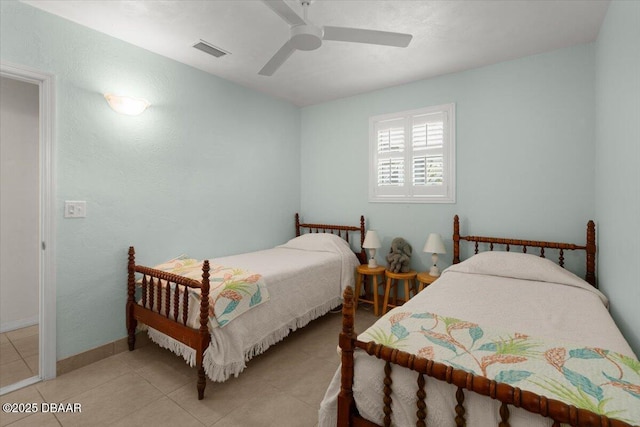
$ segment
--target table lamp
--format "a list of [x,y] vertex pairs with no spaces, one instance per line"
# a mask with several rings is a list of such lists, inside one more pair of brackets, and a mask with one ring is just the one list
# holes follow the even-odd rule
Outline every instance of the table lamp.
[[366,234],[364,242],[362,246],[366,249],[369,249],[370,255],[368,266],[370,268],[376,268],[377,264],[375,258],[376,249],[381,247],[381,243],[376,231],[374,230],[368,230]]
[[432,259],[433,265],[429,271],[429,275],[437,277],[441,274],[437,266],[438,254],[445,254],[446,252],[443,241],[440,235],[436,233],[430,233],[423,250],[423,252],[428,252],[432,253]]

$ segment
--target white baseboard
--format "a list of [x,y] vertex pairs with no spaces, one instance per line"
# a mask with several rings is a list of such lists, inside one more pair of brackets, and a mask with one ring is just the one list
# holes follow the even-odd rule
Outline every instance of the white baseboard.
[[3,323],[0,326],[0,333],[10,332],[11,331],[35,325],[37,325],[39,321],[39,316],[37,315],[30,318],[17,320]]

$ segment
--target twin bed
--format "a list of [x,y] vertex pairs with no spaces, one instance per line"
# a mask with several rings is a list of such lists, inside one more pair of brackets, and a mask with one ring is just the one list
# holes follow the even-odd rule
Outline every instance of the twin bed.
[[[611,427],[640,425],[640,363],[608,314],[608,299],[596,289],[595,262],[595,225],[589,221],[586,245],[460,235],[458,216],[454,218],[454,263],[440,278],[413,298],[385,315],[359,336],[353,331],[354,313],[353,276],[356,265],[367,261],[361,246],[365,233],[363,216],[359,226],[301,224],[296,213],[296,238],[274,249],[198,262],[177,258],[157,269],[136,265],[132,247],[129,253],[127,320],[130,350],[134,347],[138,322],[147,326],[152,340],[184,357],[198,370],[198,398],[202,400],[207,376],[218,382],[243,371],[245,362],[296,329],[343,303],[343,329],[339,337],[342,363],[329,386],[319,412],[319,427],[338,426],[517,426],[590,426]],[[585,251],[586,273],[584,281],[563,268],[566,251]],[[464,261],[460,260],[460,241],[472,241],[475,255]],[[360,250],[354,253],[349,243],[349,233],[360,235]],[[251,309],[234,319],[233,314],[245,305]],[[555,252],[559,266],[544,257]]]
[[[192,366],[196,365],[198,374],[197,384],[198,398],[203,399],[207,376],[214,381],[221,382],[240,373],[246,367],[246,362],[297,329],[340,305],[344,288],[354,285],[354,269],[367,258],[361,248],[364,237],[364,216],[358,226],[301,223],[297,213],[295,219],[296,237],[285,244],[271,249],[208,260],[200,262],[182,257],[152,268],[135,264],[134,247],[129,248],[128,275],[127,325],[129,349],[134,350],[137,325],[147,328],[151,340],[181,356]],[[360,237],[359,252],[354,252],[350,246],[354,237]],[[233,317],[241,309],[243,314]]]
[[[458,216],[454,220],[454,264],[435,282],[402,306],[389,312],[358,337],[353,329],[353,292],[347,289],[343,309],[343,330],[339,337],[342,363],[331,383],[320,408],[319,426],[450,426],[561,426],[627,426],[640,424],[640,363],[608,314],[608,300],[595,288],[595,227],[593,221],[588,224],[586,245],[468,236],[460,236]],[[544,257],[551,249],[557,252],[561,266],[566,251],[586,251],[586,282]],[[460,240],[474,242],[475,255],[460,263]],[[508,252],[492,252],[499,243]],[[484,246],[492,251],[478,254],[479,248]],[[509,252],[516,245],[523,253]],[[534,248],[538,256],[525,254]]]

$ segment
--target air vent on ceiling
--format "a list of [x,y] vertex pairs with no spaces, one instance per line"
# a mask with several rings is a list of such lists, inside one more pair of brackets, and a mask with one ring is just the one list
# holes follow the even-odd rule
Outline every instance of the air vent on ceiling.
[[193,46],[193,47],[218,58],[223,56],[229,54],[229,53],[202,40],[201,40]]

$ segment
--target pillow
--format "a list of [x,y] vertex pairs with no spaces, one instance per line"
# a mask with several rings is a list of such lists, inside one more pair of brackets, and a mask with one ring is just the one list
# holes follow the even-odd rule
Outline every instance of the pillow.
[[451,266],[442,273],[455,272],[486,275],[553,283],[576,287],[592,292],[599,296],[605,305],[608,305],[608,300],[601,292],[579,277],[550,260],[531,254],[496,251],[488,251],[479,253],[460,263]]
[[329,233],[308,233],[292,239],[286,243],[278,247],[303,250],[342,253],[345,249],[353,253],[353,252],[349,244],[342,238],[336,235]]

